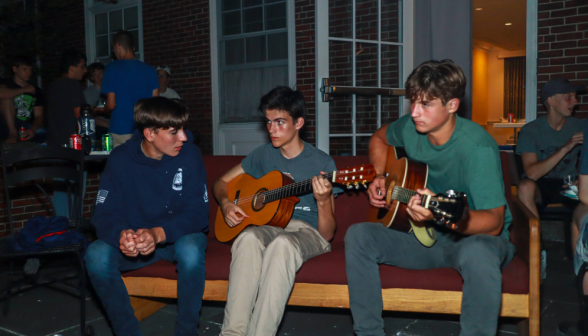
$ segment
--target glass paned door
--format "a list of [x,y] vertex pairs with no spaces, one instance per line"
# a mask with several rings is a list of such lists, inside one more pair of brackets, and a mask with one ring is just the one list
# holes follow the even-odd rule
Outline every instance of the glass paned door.
[[[329,78],[329,86],[340,86],[360,88],[403,88],[404,51],[403,7],[405,0],[328,0],[328,9],[317,5],[317,16],[328,17],[328,27],[318,26],[317,38],[325,41],[327,47],[322,51],[318,47],[317,61],[320,65],[321,54],[328,54],[327,61],[321,66],[329,71],[318,71],[317,76]],[[332,96],[329,102],[317,102],[317,109],[319,116],[317,122],[317,146],[332,155],[368,155],[369,138],[378,128],[399,118],[402,113],[401,97],[371,96],[353,94],[344,96]],[[326,113],[329,118],[323,118]],[[323,126],[328,122],[328,127]]]
[[95,14],[94,19],[94,29],[95,35],[94,39],[95,47],[95,60],[104,64],[111,62],[112,37],[120,30],[127,30],[133,35],[135,42],[135,58],[139,60],[141,56],[140,51],[142,42],[139,38],[139,27],[138,6],[127,7]]

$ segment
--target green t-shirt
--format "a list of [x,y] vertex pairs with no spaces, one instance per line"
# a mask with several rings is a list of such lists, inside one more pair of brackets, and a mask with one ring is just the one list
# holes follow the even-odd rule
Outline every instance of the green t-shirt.
[[[558,150],[564,146],[574,133],[582,132],[585,120],[572,117],[568,117],[561,130],[554,130],[548,123],[546,116],[542,116],[521,128],[516,148],[516,154],[520,155],[523,153],[536,153],[538,161],[542,161],[550,157]],[[560,179],[567,175],[578,175],[577,166],[577,162],[581,146],[576,146],[573,150],[566,154],[562,160],[548,173],[543,177]]]
[[[491,209],[506,205],[504,227],[501,236],[508,239],[509,235],[508,230],[512,217],[506,200],[499,153],[497,143],[482,127],[475,123],[457,116],[455,129],[448,142],[440,146],[434,146],[429,140],[426,134],[418,133],[410,115],[405,115],[388,127],[387,138],[389,145],[397,147],[403,147],[410,158],[427,164],[429,168],[428,188],[435,193],[444,193],[451,189],[457,192],[464,192],[467,196],[469,205],[472,210],[484,210]],[[461,238],[452,231],[439,226],[435,225],[436,230],[447,239],[454,241]]]
[[[273,147],[271,143],[266,144],[259,147],[242,160],[241,165],[245,173],[250,175],[257,179],[262,177],[271,171],[277,170],[290,177],[296,182],[298,182],[309,179],[320,174],[321,171],[328,173],[336,170],[334,161],[330,156],[304,141],[304,147],[302,152],[297,156],[291,159],[285,158],[281,153],[280,149]],[[297,197],[301,200],[296,204],[292,218],[304,221],[315,228],[318,228],[318,209],[314,195],[311,190],[309,193]],[[332,194],[342,193],[341,188],[333,186]]]

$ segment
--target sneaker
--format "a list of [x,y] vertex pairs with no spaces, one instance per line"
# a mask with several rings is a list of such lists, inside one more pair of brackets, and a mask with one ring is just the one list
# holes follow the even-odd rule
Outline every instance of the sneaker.
[[557,335],[560,336],[588,336],[588,334],[584,333],[581,329],[578,322],[574,322],[566,321],[565,322],[561,322],[558,327],[558,330]]
[[33,275],[37,273],[39,269],[40,262],[39,259],[35,258],[28,258],[23,268],[25,274],[29,275]]

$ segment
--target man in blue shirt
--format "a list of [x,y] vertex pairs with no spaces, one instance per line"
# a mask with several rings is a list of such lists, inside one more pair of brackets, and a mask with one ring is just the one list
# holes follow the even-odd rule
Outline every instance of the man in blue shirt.
[[107,65],[104,75],[101,92],[107,95],[107,101],[104,109],[104,113],[111,113],[109,130],[112,135],[114,148],[130,139],[135,129],[134,114],[134,105],[140,99],[159,96],[159,87],[157,74],[154,68],[134,58],[135,44],[132,34],[126,31],[120,31],[113,36],[112,49],[118,60]]
[[200,151],[192,142],[192,134],[184,129],[189,113],[183,104],[163,97],[140,100],[137,104],[135,119],[138,128],[130,140],[113,150],[101,178],[94,215],[92,219],[99,239],[89,246],[85,258],[89,277],[106,311],[115,335],[141,335],[138,321],[135,317],[126,288],[121,277],[121,272],[141,268],[160,260],[165,260],[175,263],[178,271],[178,312],[175,335],[197,335],[199,318],[205,281],[205,265],[206,233],[208,229],[208,196],[206,184],[206,172]]

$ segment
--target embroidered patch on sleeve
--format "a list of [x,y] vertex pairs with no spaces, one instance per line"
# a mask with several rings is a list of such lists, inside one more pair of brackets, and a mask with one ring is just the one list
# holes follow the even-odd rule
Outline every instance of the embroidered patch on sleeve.
[[108,192],[107,190],[99,190],[97,194],[96,200],[96,204],[103,203],[105,202]]

